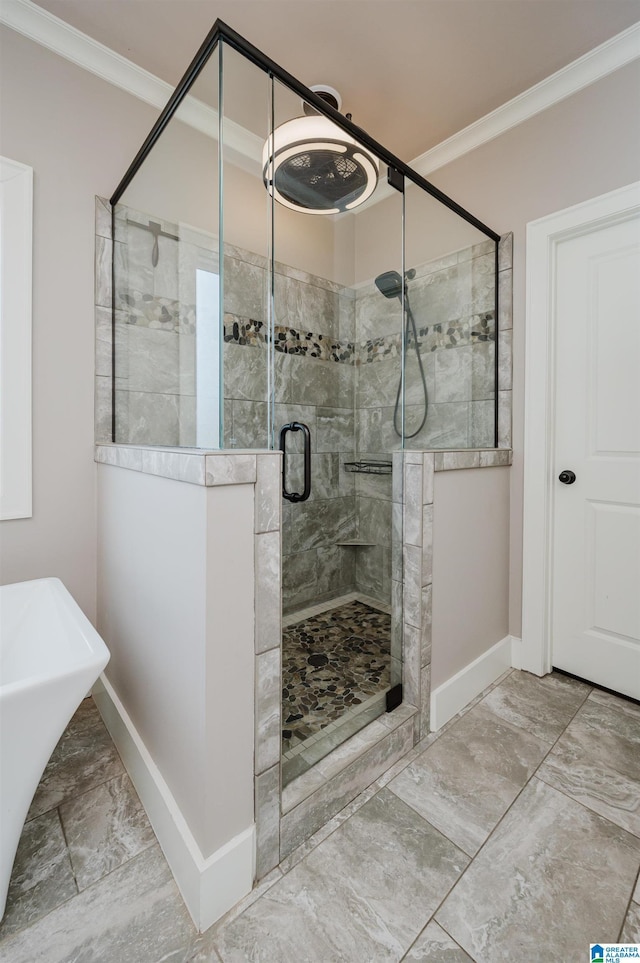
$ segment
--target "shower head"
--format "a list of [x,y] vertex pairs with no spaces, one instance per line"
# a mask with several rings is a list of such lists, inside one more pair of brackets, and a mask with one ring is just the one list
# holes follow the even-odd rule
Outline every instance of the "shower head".
[[402,279],[400,274],[396,271],[389,271],[381,274],[375,278],[375,284],[380,292],[387,298],[391,299],[397,297],[402,298]]
[[[396,297],[401,299],[402,293],[402,284],[401,275],[396,271],[389,271],[381,274],[375,278],[375,283],[379,290],[385,297],[390,299]],[[412,268],[405,271],[405,296],[407,298],[406,281],[414,278],[416,274],[416,270]]]

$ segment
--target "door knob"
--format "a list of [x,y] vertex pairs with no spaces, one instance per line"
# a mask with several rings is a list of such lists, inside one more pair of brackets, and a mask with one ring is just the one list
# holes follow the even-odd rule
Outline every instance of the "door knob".
[[564,484],[569,485],[573,484],[576,480],[576,476],[574,472],[570,470],[563,470],[559,476],[559,481]]

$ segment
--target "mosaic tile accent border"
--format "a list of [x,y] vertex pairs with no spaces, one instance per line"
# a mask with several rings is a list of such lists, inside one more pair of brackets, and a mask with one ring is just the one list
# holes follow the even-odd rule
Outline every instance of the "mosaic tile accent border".
[[[274,329],[275,338],[274,349],[282,353],[305,356],[322,360],[350,364],[354,364],[355,347],[352,343],[333,340],[322,334],[302,331],[291,327],[276,325]],[[232,314],[225,314],[224,331],[224,342],[257,347],[265,345],[270,341],[267,331],[267,326],[264,322],[251,319],[244,319]]]
[[[423,354],[442,349],[455,348],[483,342],[495,341],[495,327],[493,311],[475,315],[469,320],[461,320],[421,327],[417,329]],[[357,365],[366,364],[400,356],[402,339],[400,333],[359,342],[358,347]],[[414,341],[410,338],[408,344],[412,345]]]
[[196,306],[192,304],[183,304],[181,301],[163,297],[158,297],[135,290],[130,290],[125,292],[119,290],[116,294],[116,302],[121,314],[121,319],[125,324],[188,335],[194,335],[196,330]]
[[[329,339],[323,334],[302,331],[291,327],[276,325],[274,349],[279,352],[352,365],[360,365],[399,357],[401,353],[402,335],[398,333],[361,342],[357,344]],[[418,329],[418,335],[424,353],[496,340],[494,317],[492,311],[475,315],[471,319],[424,326]],[[244,318],[231,314],[225,314],[224,342],[254,347],[261,347],[267,344],[269,339],[265,322]],[[149,315],[153,312],[153,308],[144,308]],[[160,322],[148,326],[162,326]]]

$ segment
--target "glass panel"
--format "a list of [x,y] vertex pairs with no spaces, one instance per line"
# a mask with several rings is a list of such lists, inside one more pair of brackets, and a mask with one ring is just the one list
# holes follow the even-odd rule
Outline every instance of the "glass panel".
[[114,277],[115,307],[115,440],[122,443],[215,448],[220,447],[220,331],[218,245],[218,194],[216,176],[218,161],[218,51],[213,55],[115,208]]
[[[241,448],[277,447],[281,427],[289,425],[284,462],[287,490],[299,496],[282,500],[283,652],[283,782],[289,782],[385,710],[388,690],[402,681],[403,449],[491,447],[495,444],[496,324],[495,243],[407,179],[403,192],[387,185],[387,168],[355,141],[232,48],[221,42],[114,210],[115,441],[151,445]],[[296,426],[310,430],[310,476],[303,444],[306,434]],[[310,477],[310,496],[300,498]]]
[[495,316],[496,288],[495,242],[408,180],[405,193],[406,323],[405,400],[406,404],[405,448],[482,448],[495,446],[496,322]]
[[264,187],[262,175],[262,152],[271,128],[272,81],[269,76],[226,44],[222,43],[222,177],[224,257],[223,281],[224,297],[224,447],[237,449],[268,448],[272,442],[269,425],[272,372],[271,356],[273,348],[269,335],[270,319],[270,274],[271,200]]
[[[378,294],[371,274],[358,274],[358,261],[368,242],[366,228],[360,229],[361,208],[348,207],[365,184],[367,156],[356,147],[335,145],[336,134],[323,118],[306,115],[299,97],[277,82],[274,91],[274,145],[277,163],[267,165],[267,178],[275,183],[274,256],[275,429],[293,422],[307,424],[311,435],[311,496],[304,502],[283,500],[283,781],[287,783],[385,710],[385,695],[391,684],[392,491],[392,450],[401,447],[400,436],[381,433],[379,389],[374,374],[392,379],[392,408],[400,375],[401,303]],[[402,194],[394,194],[389,202],[390,222],[378,270],[402,270]],[[287,434],[286,474],[288,491],[301,492],[305,481],[301,431]],[[294,143],[309,136],[326,145],[321,159]],[[378,301],[385,304],[385,326],[376,326]],[[401,544],[396,555],[396,585],[401,589]],[[396,507],[396,536],[401,539],[401,504]],[[359,384],[359,374],[366,368],[372,374]],[[319,135],[314,129],[314,118],[325,128]]]

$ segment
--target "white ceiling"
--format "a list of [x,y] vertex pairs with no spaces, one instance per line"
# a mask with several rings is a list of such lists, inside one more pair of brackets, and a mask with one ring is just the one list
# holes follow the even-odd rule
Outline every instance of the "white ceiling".
[[219,17],[307,85],[323,82],[340,89],[344,112],[351,111],[355,122],[407,162],[640,20],[640,0],[36,0],[40,6],[171,84],[176,84],[215,20]]

